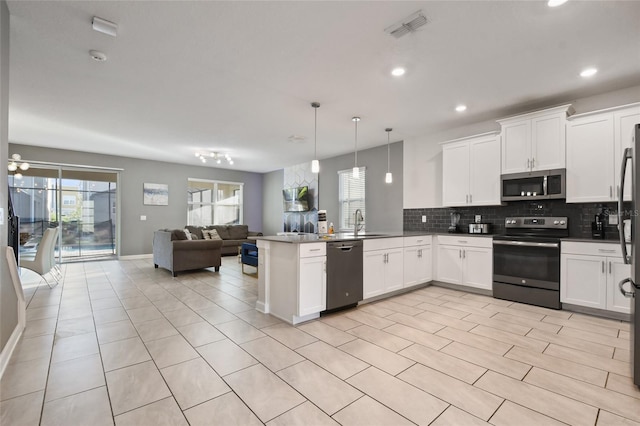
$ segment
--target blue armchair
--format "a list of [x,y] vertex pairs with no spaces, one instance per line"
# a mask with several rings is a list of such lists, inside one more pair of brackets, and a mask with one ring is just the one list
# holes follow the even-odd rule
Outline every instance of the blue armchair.
[[256,245],[252,243],[242,243],[241,250],[241,265],[242,271],[244,274],[244,266],[249,265],[258,268],[258,250]]

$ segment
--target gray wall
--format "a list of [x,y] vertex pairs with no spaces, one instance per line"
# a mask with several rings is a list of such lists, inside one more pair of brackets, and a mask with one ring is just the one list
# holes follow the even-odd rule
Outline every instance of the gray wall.
[[283,201],[282,194],[284,178],[284,169],[280,169],[263,175],[263,209],[262,213],[263,227],[263,233],[266,235],[274,235],[279,232],[283,232]]
[[[251,231],[262,231],[262,205],[263,181],[262,174],[199,166],[193,166],[146,160],[24,145],[10,144],[10,153],[19,153],[25,160],[119,168],[124,169],[120,174],[121,249],[119,255],[135,255],[152,253],[152,241],[153,231],[163,228],[180,228],[187,224],[187,178],[194,178],[240,182],[244,182],[244,223],[248,225]],[[142,196],[143,182],[169,184],[169,206],[153,206],[143,205]],[[140,221],[140,215],[146,215],[147,221]]]
[[[6,168],[0,175],[0,208],[4,209],[4,222],[0,227],[0,276],[0,352],[4,349],[7,342],[18,322],[17,297],[9,274],[5,256],[5,249],[7,242],[7,232],[8,198],[7,177]],[[9,57],[9,12],[5,0],[0,0],[0,7],[0,164],[6,165],[8,152],[8,123]]]
[[[387,169],[387,145],[381,146],[358,152],[358,166],[366,167],[367,181],[365,196],[366,202],[366,229],[370,232],[403,232],[403,142],[391,143],[391,156],[390,169],[393,174],[393,184],[386,184],[384,180]],[[338,200],[338,171],[349,169],[354,167],[354,153],[319,161],[320,163],[319,192],[319,209],[327,209],[327,222],[333,222],[337,228],[339,215]]]
[[[358,152],[358,165],[367,169],[366,205],[366,218],[367,230],[381,232],[403,232],[403,142],[391,143],[390,149],[391,155],[390,169],[393,174],[393,184],[386,184],[384,180],[387,169],[387,145],[364,150]],[[338,171],[350,169],[354,166],[354,154],[349,154],[341,156],[320,160],[319,189],[319,209],[327,210],[327,221],[338,227]],[[272,235],[283,230],[283,217],[282,194],[284,179],[284,170],[277,170],[264,175],[263,188],[264,188],[263,221],[265,235]]]

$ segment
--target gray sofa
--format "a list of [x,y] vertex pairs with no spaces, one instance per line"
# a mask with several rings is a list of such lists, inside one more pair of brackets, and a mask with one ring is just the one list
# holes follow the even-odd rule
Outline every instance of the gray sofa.
[[222,238],[222,255],[239,255],[239,249],[244,242],[250,242],[255,243],[255,239],[247,239],[250,237],[262,236],[262,232],[253,232],[248,230],[248,225],[211,225],[213,226],[202,227],[188,226],[184,227],[189,230],[191,233],[197,235],[198,239],[203,239],[202,230],[206,229],[208,230],[215,229],[220,237]]
[[171,271],[173,276],[176,277],[178,272],[211,267],[215,267],[215,271],[219,271],[221,264],[221,253],[223,241],[219,240],[187,240],[186,236],[183,230],[160,230],[154,232],[153,245],[153,256],[155,268],[161,267]]

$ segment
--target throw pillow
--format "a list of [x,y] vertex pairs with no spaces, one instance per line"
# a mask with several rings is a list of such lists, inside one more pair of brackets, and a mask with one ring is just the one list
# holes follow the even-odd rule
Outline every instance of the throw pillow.
[[207,239],[216,240],[220,240],[222,239],[218,233],[215,229],[210,229],[212,230],[205,230],[203,231],[203,235],[207,235],[210,237]]
[[206,230],[202,230],[203,239],[206,240],[211,240],[211,237],[208,231],[208,230],[204,229]]
[[192,235],[188,229],[184,229],[184,232],[187,238],[187,240],[193,240]]

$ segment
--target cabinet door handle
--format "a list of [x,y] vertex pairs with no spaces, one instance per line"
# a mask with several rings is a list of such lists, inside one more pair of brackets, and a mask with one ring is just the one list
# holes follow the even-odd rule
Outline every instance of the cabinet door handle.
[[614,253],[617,251],[614,249],[598,249],[599,252],[606,253]]
[[462,250],[459,249],[459,258],[462,258]]
[[466,250],[462,250],[463,259],[466,258]]
[[603,261],[601,262],[602,266],[602,273],[605,273],[605,262]]
[[610,198],[613,198],[613,188],[610,184]]
[[616,194],[619,196],[624,194],[620,194],[620,187],[618,184],[616,187]]
[[526,168],[529,169],[530,169],[530,159],[527,159],[527,164]]
[[468,200],[469,197],[467,193],[465,196],[465,204],[468,204],[469,201]]
[[612,272],[612,263],[613,262],[609,261],[609,274],[613,273]]
[[472,201],[472,194],[469,194],[469,202],[471,205]]
[[532,169],[535,168],[535,158],[532,158],[531,163],[531,167]]

